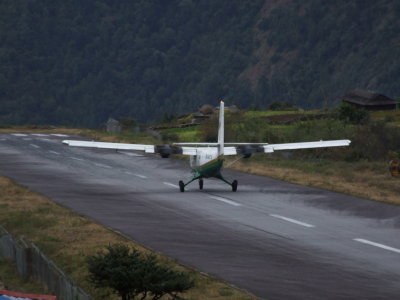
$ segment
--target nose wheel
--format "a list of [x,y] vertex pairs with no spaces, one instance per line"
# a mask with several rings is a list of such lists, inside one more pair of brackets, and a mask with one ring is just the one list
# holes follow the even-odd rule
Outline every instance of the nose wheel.
[[202,190],[203,188],[203,183],[204,185],[203,179],[199,179],[199,189]]

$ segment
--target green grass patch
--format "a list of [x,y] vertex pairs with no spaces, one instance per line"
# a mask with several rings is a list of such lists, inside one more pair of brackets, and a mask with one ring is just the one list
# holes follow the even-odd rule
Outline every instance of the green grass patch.
[[173,139],[175,135],[178,138],[173,141],[174,142],[200,142],[199,133],[198,135],[199,127],[197,126],[191,126],[193,127],[177,128],[173,128],[159,131],[161,135],[166,137],[167,141],[169,137]]
[[250,110],[244,112],[244,116],[247,118],[253,119],[255,118],[259,118],[271,116],[285,115],[292,114],[308,114],[312,113],[311,111],[307,112],[299,112],[298,110],[286,111],[279,111],[267,110],[261,111],[263,110],[258,111],[254,111]]

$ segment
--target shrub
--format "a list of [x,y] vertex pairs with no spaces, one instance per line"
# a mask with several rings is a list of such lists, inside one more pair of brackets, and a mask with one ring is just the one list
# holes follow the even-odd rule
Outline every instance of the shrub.
[[299,109],[295,106],[289,103],[285,102],[274,102],[270,104],[268,108],[269,110],[278,111],[284,111],[297,110]]
[[112,289],[120,296],[122,300],[130,300],[140,295],[143,300],[148,296],[152,299],[159,299],[165,295],[170,295],[173,299],[177,299],[177,294],[192,288],[194,284],[188,274],[171,269],[160,264],[154,255],[144,255],[135,249],[131,250],[128,246],[121,244],[115,244],[105,247],[109,252],[99,252],[93,256],[87,257],[86,261],[88,265],[89,273],[88,280],[98,288],[102,288],[106,287]]
[[213,113],[214,109],[211,105],[206,104],[202,106],[199,110],[199,112],[205,115],[211,115]]
[[370,116],[368,111],[364,109],[357,108],[347,103],[342,103],[342,105],[338,108],[337,117],[339,119],[345,122],[352,124],[365,124],[370,120]]
[[376,159],[380,160],[387,159],[391,152],[399,151],[400,147],[400,132],[398,128],[389,126],[388,124],[382,121],[377,121],[366,125],[357,127],[357,128],[352,139],[351,149],[353,152],[353,156],[370,160]]

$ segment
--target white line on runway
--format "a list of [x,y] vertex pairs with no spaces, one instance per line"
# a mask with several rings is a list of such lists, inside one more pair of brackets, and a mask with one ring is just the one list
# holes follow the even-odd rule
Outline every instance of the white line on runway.
[[179,188],[179,186],[168,182],[164,182],[162,183],[168,186],[174,187],[175,188]]
[[0,140],[1,141],[6,141],[8,139],[3,138],[1,139]]
[[55,151],[49,150],[48,152],[56,155],[60,155],[60,153]]
[[292,223],[306,227],[312,228],[310,227],[315,227],[315,226],[310,224],[293,219],[286,217],[274,214],[270,214],[270,216],[287,221]]
[[33,144],[31,144],[29,145],[35,148],[40,148],[40,146]]
[[99,163],[94,163],[95,165],[99,167],[111,169],[113,167]]
[[39,137],[48,136],[48,134],[32,134],[30,135],[37,136],[41,136]]
[[68,137],[68,135],[64,134],[51,134],[52,136],[63,137]]
[[53,142],[53,140],[46,138],[42,138],[39,140],[49,142]]
[[31,141],[33,139],[31,138],[23,138],[23,140],[27,141]]
[[132,174],[135,176],[143,179],[147,179],[147,177],[143,175],[137,174]]
[[135,174],[131,172],[127,171],[125,171],[125,174],[132,175],[143,179],[147,179],[149,177],[139,174]]
[[368,240],[357,238],[353,240],[355,241],[366,244],[381,248],[386,250],[393,251],[393,252],[400,253],[400,249],[395,248],[381,244],[373,242]]
[[142,157],[143,155],[135,153],[121,152],[122,154],[130,156],[138,157]]
[[73,157],[69,157],[72,159],[79,161],[84,161],[84,159]]
[[27,135],[28,134],[24,134],[14,133],[15,134],[11,134],[11,135],[19,137],[26,137]]
[[220,201],[234,206],[242,206],[242,204],[220,197],[216,196],[209,196],[209,198],[213,198],[212,199]]

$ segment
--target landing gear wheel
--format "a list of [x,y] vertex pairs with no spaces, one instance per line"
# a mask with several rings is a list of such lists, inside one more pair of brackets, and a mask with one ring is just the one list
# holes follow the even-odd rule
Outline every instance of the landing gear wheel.
[[179,184],[180,192],[184,192],[185,191],[184,187],[185,189],[185,186],[183,182],[184,181],[179,181]]
[[199,189],[202,190],[203,188],[203,183],[204,185],[203,179],[199,179]]
[[238,181],[236,180],[235,179],[232,183],[232,191],[235,192],[237,191]]

